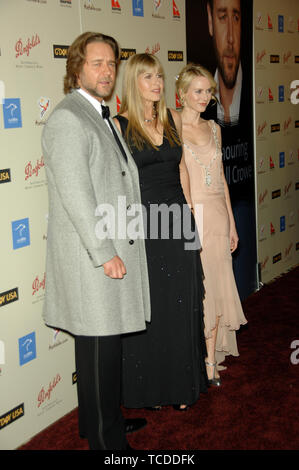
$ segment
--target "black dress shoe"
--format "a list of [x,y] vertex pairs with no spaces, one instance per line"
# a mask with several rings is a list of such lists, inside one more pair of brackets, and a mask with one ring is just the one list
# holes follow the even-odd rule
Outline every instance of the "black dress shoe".
[[142,418],[139,418],[135,419],[125,419],[125,432],[126,434],[130,434],[134,432],[138,431],[143,428],[147,425],[147,423],[146,419]]

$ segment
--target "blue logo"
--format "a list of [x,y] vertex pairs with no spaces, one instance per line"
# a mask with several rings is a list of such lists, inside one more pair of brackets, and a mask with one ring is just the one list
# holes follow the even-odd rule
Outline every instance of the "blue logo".
[[22,127],[21,108],[20,98],[9,98],[3,100],[3,110],[4,124],[4,128],[18,128]]
[[20,248],[30,245],[30,243],[29,218],[24,218],[26,219],[22,219],[15,221],[12,222],[12,228],[13,248],[14,250]]
[[285,152],[280,152],[279,155],[279,167],[281,168],[285,167]]
[[284,86],[282,85],[279,86],[278,94],[279,98],[279,102],[284,102]]
[[23,337],[18,339],[19,347],[19,362],[21,366],[27,363],[36,358],[36,343],[35,332],[33,332]]
[[138,16],[143,17],[144,15],[144,13],[143,0],[132,0],[133,17],[134,16]]
[[282,15],[278,15],[278,32],[284,32],[284,16]]
[[280,232],[285,231],[285,216],[281,216],[280,219]]

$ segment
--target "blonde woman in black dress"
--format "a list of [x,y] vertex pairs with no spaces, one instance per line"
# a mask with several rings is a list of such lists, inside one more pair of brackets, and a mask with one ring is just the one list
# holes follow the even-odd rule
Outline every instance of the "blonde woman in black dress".
[[[177,111],[167,109],[164,98],[164,74],[161,64],[155,56],[147,54],[136,54],[129,59],[125,70],[121,108],[115,122],[127,143],[132,153],[139,171],[142,204],[146,211],[146,247],[150,286],[152,319],[144,333],[125,336],[123,340],[123,405],[130,408],[148,407],[158,409],[165,405],[174,405],[177,410],[185,410],[198,400],[200,393],[207,390],[207,378],[205,365],[206,347],[205,348],[202,304],[203,294],[202,271],[199,252],[199,243],[193,242],[193,249],[188,248],[189,239],[184,236],[183,209],[192,223],[193,236],[195,232],[195,223],[185,199],[180,182],[179,167],[184,165],[180,140],[181,124],[180,116]],[[162,216],[157,228],[151,211],[158,207],[162,208]]]

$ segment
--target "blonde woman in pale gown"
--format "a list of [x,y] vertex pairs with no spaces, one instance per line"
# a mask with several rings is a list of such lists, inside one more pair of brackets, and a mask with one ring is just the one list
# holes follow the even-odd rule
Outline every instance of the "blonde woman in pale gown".
[[[226,355],[239,356],[235,334],[242,324],[246,323],[235,282],[232,266],[232,258],[231,253],[235,251],[238,245],[238,237],[231,205],[228,187],[224,174],[222,160],[220,127],[212,120],[208,121],[201,118],[201,114],[214,96],[216,84],[211,74],[201,66],[189,63],[181,72],[177,81],[177,91],[183,107],[182,114],[184,153],[185,164],[181,169],[181,181],[185,194],[186,199],[193,209],[201,238],[202,249],[201,256],[205,278],[204,283],[205,290],[204,311],[205,333],[208,356],[206,360],[207,374],[211,385],[219,386],[221,383],[219,371],[225,367],[219,366],[224,360]],[[189,179],[184,171],[184,167],[188,169]]]

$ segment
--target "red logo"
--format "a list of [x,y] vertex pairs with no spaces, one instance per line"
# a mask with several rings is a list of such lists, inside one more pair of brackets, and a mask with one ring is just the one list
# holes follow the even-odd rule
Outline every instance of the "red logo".
[[262,133],[263,135],[264,129],[265,129],[267,124],[265,120],[264,123],[262,125],[258,125],[257,133],[259,137]]
[[259,195],[259,204],[262,204],[264,201],[268,193],[268,192],[267,188],[263,193]]
[[267,17],[268,15],[268,29],[271,29],[272,31],[273,27],[272,22],[270,17],[268,13]]
[[35,166],[32,165],[31,160],[25,167],[25,180],[26,180],[33,176],[38,176],[40,169],[44,167],[45,165],[43,155],[39,161],[38,159]]
[[176,5],[175,0],[173,0],[173,18],[180,19],[180,14],[179,10]]
[[28,37],[25,47],[23,44],[22,40],[20,38],[17,42],[15,46],[16,54],[16,58],[17,58],[25,53],[28,57],[30,53],[30,50],[40,44],[40,39],[37,33],[35,36],[32,36],[31,41]]
[[119,113],[121,104],[121,100],[119,98],[117,94],[116,96],[117,111],[117,113]]
[[152,47],[151,51],[149,46],[146,48],[145,53],[151,54],[154,55],[160,51],[160,45],[161,44],[157,43]]
[[52,392],[59,382],[60,382],[61,378],[60,374],[58,373],[54,379],[50,382],[47,390],[43,387],[40,391],[38,395],[38,405],[36,406],[40,407],[45,401],[50,399]]
[[112,7],[112,11],[113,10],[121,11],[121,8],[119,4],[118,0],[111,0]]
[[271,235],[274,235],[275,233],[275,229],[271,221],[270,223],[270,231]]
[[274,169],[275,167],[274,163],[271,156],[270,157],[270,169]]
[[289,52],[283,54],[283,61],[284,65],[286,63],[288,63],[289,59],[291,56],[291,51],[287,51]]
[[284,131],[286,131],[289,127],[291,123],[292,119],[293,118],[289,117],[288,120],[284,121]]
[[269,101],[273,101],[274,99],[271,89],[270,88],[268,89]]
[[37,275],[32,284],[32,295],[34,295],[41,289],[45,290],[46,273],[45,272],[43,278],[40,282],[39,277]]
[[264,49],[263,51],[259,53],[259,52],[257,53],[256,60],[257,64],[262,61],[263,58],[266,54],[266,50]]
[[269,261],[269,256],[265,256],[267,257],[261,262],[261,270],[264,270],[268,261]]

